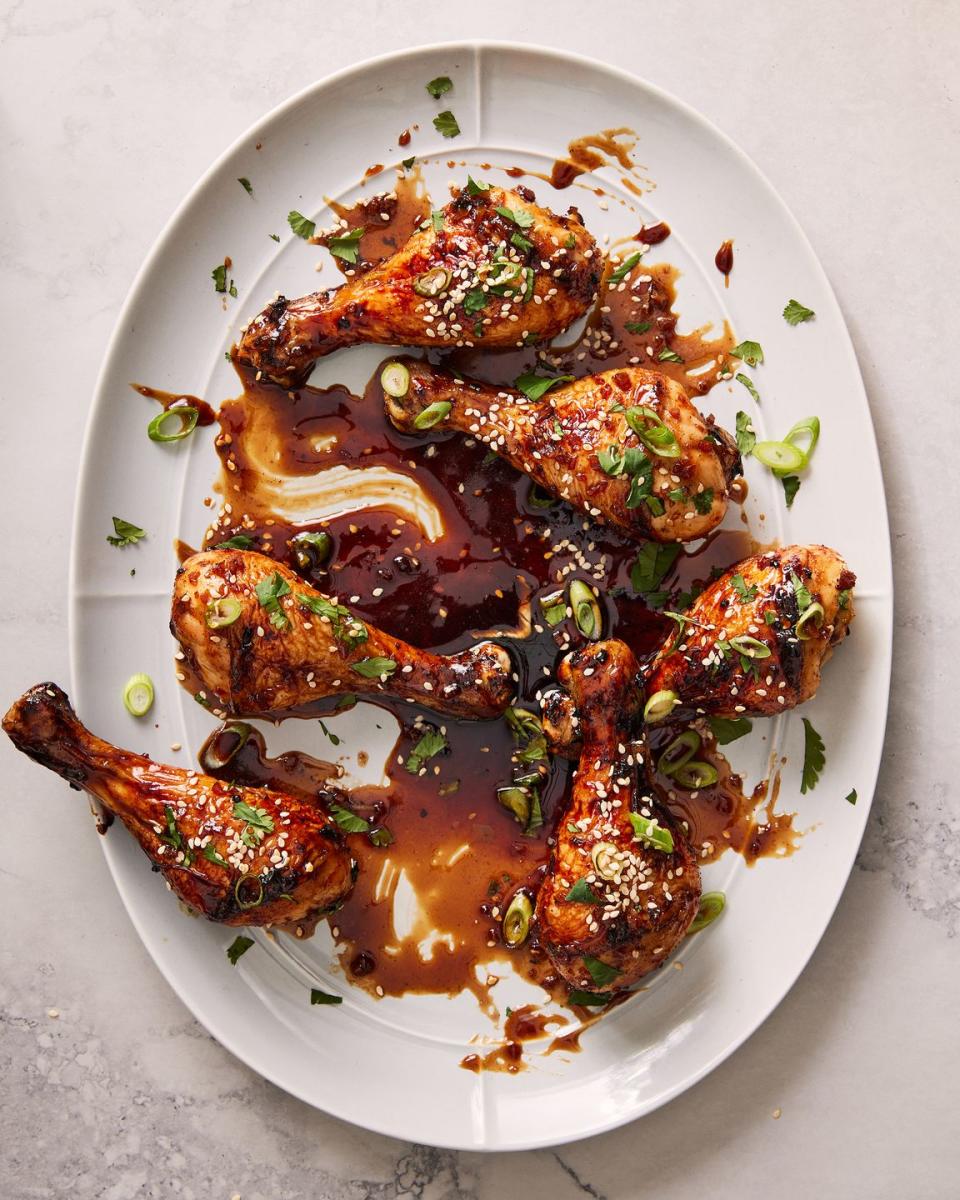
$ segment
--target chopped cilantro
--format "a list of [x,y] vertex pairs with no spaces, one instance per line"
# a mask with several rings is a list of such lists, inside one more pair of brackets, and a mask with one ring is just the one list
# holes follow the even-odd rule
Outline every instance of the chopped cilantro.
[[553,377],[538,376],[535,372],[530,372],[520,375],[514,382],[514,387],[518,389],[532,401],[537,401],[551,389],[560,383],[572,381],[573,377],[568,375]]
[[458,123],[453,113],[449,110],[445,110],[439,114],[433,119],[433,123],[438,132],[445,138],[452,138],[459,135],[461,131]]
[[764,362],[764,354],[761,345],[754,341],[747,340],[740,343],[730,351],[731,355],[745,362],[748,366],[755,367]]
[[357,673],[366,678],[377,678],[383,676],[390,676],[396,671],[397,665],[394,660],[383,657],[367,657],[352,664],[352,669]]
[[487,295],[481,288],[474,288],[466,293],[463,300],[463,306],[464,312],[470,315],[474,314],[484,309],[487,303]]
[[526,229],[533,225],[534,219],[532,215],[525,210],[516,210],[503,206],[496,206],[495,211],[504,218],[512,222],[522,229]]
[[288,215],[287,219],[291,229],[294,234],[304,239],[309,239],[314,235],[316,227],[315,222],[307,218],[295,210],[291,210]]
[[746,375],[742,373],[737,373],[735,377],[736,381],[742,384],[752,396],[756,403],[761,404],[761,399],[758,390],[751,379]]
[[752,729],[752,723],[749,719],[741,717],[731,719],[711,716],[706,719],[718,745],[726,745],[750,733]]
[[261,579],[256,585],[255,590],[259,604],[268,612],[271,625],[278,629],[286,629],[289,625],[289,620],[281,608],[280,599],[291,591],[289,585],[277,571],[268,579]]
[[425,731],[416,744],[411,750],[404,764],[407,771],[413,775],[417,775],[429,759],[440,753],[449,746],[446,737],[437,729],[430,727]]
[[646,594],[655,593],[665,577],[671,569],[680,553],[681,547],[676,543],[657,543],[648,540],[641,548],[630,570],[631,585],[637,594]]
[[343,806],[335,802],[329,802],[328,807],[329,813],[339,828],[348,833],[367,833],[369,829],[369,822],[364,818],[359,816]]
[[121,518],[114,516],[112,520],[115,534],[106,536],[107,541],[111,546],[122,547],[135,544],[140,540],[147,536],[146,531]]
[[311,988],[310,995],[310,1001],[311,1005],[337,1005],[342,1003],[342,997],[327,993],[317,988]]
[[813,309],[808,308],[795,299],[790,299],[783,311],[783,316],[787,323],[793,326],[811,319],[816,315]]
[[327,247],[330,253],[344,261],[353,264],[357,263],[359,255],[359,244],[364,232],[364,227],[359,227],[349,231],[348,233],[331,238],[327,243]]
[[711,488],[706,488],[702,492],[694,493],[693,498],[694,506],[697,512],[702,515],[706,515],[710,513],[714,500],[714,490]]
[[786,475],[779,478],[783,488],[787,509],[791,508],[797,493],[801,485],[801,481],[799,477],[795,475]]
[[657,355],[657,360],[660,362],[684,363],[682,357],[669,347],[663,347]]
[[425,85],[427,91],[434,99],[438,99],[442,95],[452,90],[453,86],[452,80],[446,76],[441,76],[433,79]]
[[592,905],[599,904],[601,901],[588,884],[585,879],[580,879],[572,886],[564,898],[567,903],[584,903]]
[[490,185],[483,181],[477,181],[468,175],[466,190],[469,195],[479,195],[489,190]]
[[217,544],[216,548],[237,549],[250,549],[254,547],[255,543],[253,539],[246,535],[242,534],[237,534]]
[[651,323],[646,321],[638,322],[628,322],[624,323],[624,328],[629,332],[637,334],[641,334],[649,331],[651,327]]
[[235,966],[240,957],[250,948],[255,944],[254,939],[243,935],[238,935],[227,949],[226,954],[231,964]]
[[733,577],[732,581],[734,589],[742,602],[747,602],[756,598],[758,591],[756,584],[748,587],[741,573],[736,573]]
[[244,177],[239,177],[237,181],[249,195],[253,196],[253,188],[248,178]]
[[847,802],[852,805],[856,804],[858,798],[857,789],[853,788],[848,794],[845,798]]
[[802,771],[801,794],[805,794],[814,788],[825,765],[825,747],[822,739],[809,720],[805,716],[802,720],[804,728],[804,758]]
[[585,966],[591,977],[598,988],[608,987],[619,975],[618,969],[609,965],[594,957],[587,955],[583,960]]
[[756,443],[757,439],[752,424],[751,418],[744,412],[738,411],[736,418],[736,443],[741,456],[746,457],[750,455]]

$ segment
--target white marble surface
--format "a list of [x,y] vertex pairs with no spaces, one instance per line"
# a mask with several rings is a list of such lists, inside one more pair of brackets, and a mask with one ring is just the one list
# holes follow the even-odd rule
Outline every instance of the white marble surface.
[[488,1157],[432,1151],[365,1133],[301,1105],[250,1073],[200,1029],[152,966],[118,902],[83,804],[59,782],[2,746],[0,889],[6,928],[0,946],[0,1185],[3,1197],[330,1198],[593,1198],[725,1196],[939,1198],[957,1194],[960,1051],[955,1008],[960,978],[960,822],[955,764],[957,720],[947,690],[960,653],[952,612],[960,578],[956,559],[958,390],[950,368],[960,256],[956,61],[960,52],[960,7],[934,0],[880,6],[864,0],[783,5],[665,0],[655,7],[621,0],[589,10],[567,0],[462,4],[361,0],[337,9],[301,0],[276,4],[126,0],[4,0],[0,5],[0,401],[1,490],[8,558],[0,607],[0,701],[42,678],[66,679],[66,568],[79,445],[99,361],[132,276],[172,209],[212,159],[266,109],[332,69],[406,44],[479,35],[558,45],[610,61],[670,88],[714,120],[759,162],[803,223],[836,288],[857,345],[879,435],[892,523],[898,610],[891,715],[878,795],[858,864],[820,949],[787,1000],[741,1051],[694,1090],[639,1124],[554,1152]]

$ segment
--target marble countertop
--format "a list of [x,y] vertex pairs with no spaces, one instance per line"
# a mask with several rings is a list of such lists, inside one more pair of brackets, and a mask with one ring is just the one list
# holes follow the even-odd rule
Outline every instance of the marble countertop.
[[0,946],[0,1192],[9,1197],[126,1200],[131,1197],[478,1200],[722,1196],[938,1198],[957,1193],[960,1047],[954,1010],[960,982],[960,824],[956,778],[945,768],[958,742],[948,680],[960,657],[951,601],[960,585],[957,557],[940,553],[957,521],[958,387],[942,360],[955,319],[960,239],[955,65],[960,51],[960,8],[929,0],[900,5],[813,0],[802,6],[665,0],[655,10],[621,0],[603,5],[605,20],[584,20],[581,4],[488,0],[481,8],[433,1],[358,0],[332,18],[313,2],[122,3],[118,0],[0,1],[0,268],[2,502],[8,558],[0,617],[3,701],[39,679],[67,677],[66,573],[79,448],[99,361],[134,273],[175,205],[216,155],[264,111],[334,68],[406,45],[480,35],[571,48],[649,77],[702,111],[756,158],[804,225],[836,289],[855,341],[877,427],[890,509],[898,604],[892,701],[879,789],[857,866],[820,948],[788,998],[744,1047],[696,1088],[639,1123],[556,1151],[487,1157],[414,1147],[350,1127],[285,1095],[233,1059],[192,1018],[152,965],[118,901],[83,803],[4,744],[0,890],[7,929]]

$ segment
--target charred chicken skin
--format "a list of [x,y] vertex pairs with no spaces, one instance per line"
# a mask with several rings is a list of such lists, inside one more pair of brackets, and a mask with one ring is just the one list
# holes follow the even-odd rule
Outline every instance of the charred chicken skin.
[[451,716],[490,718],[500,715],[509,704],[514,688],[510,655],[498,645],[486,641],[455,655],[441,656],[422,651],[354,617],[346,607],[316,591],[285,566],[256,552],[218,550],[196,553],[183,564],[175,581],[170,628],[206,688],[231,712],[248,716],[276,714],[321,698],[342,693],[371,693],[411,700]]
[[666,716],[670,708],[669,693],[676,697],[677,716],[706,714],[726,718],[770,716],[809,700],[818,690],[823,665],[846,635],[854,613],[852,591],[857,579],[837,553],[828,547],[795,545],[753,556],[731,567],[701,593],[683,615],[681,627],[665,643],[652,662],[647,679],[647,694],[667,693],[659,710]]
[[420,360],[404,357],[392,361],[410,375],[405,395],[383,394],[388,417],[397,429],[413,435],[428,427],[438,432],[449,428],[480,440],[551,493],[636,538],[668,543],[700,539],[722,522],[727,507],[728,487],[740,467],[739,453],[732,437],[698,412],[680,385],[664,375],[638,367],[621,368],[556,386],[534,402],[521,392],[463,379]]
[[637,687],[638,663],[624,642],[597,642],[564,658],[557,677],[568,690],[581,718],[583,746],[570,798],[557,826],[556,846],[536,904],[537,936],[558,970],[572,986],[594,993],[625,988],[662,964],[685,935],[698,910],[701,892],[699,869],[693,851],[667,813],[659,807],[645,787],[642,703]]
[[575,209],[560,217],[532,203],[532,194],[492,187],[464,189],[436,216],[415,232],[400,251],[338,289],[320,292],[292,301],[280,296],[247,326],[237,348],[237,358],[287,389],[304,384],[316,360],[342,347],[363,343],[443,347],[474,346],[504,348],[552,338],[585,313],[596,296],[603,258]]
[[270,789],[239,786],[191,771],[156,763],[146,756],[117,748],[90,733],[78,720],[65,694],[56,684],[40,683],[12,705],[3,720],[3,728],[19,750],[93,796],[128,828],[152,863],[182,902],[211,920],[229,925],[264,925],[308,920],[338,907],[351,891],[356,869],[341,832],[322,807]]

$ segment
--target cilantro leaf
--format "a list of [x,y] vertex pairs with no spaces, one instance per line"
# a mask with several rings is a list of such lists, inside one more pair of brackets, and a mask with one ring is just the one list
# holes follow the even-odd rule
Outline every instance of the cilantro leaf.
[[206,860],[226,869],[230,869],[230,865],[216,850],[212,843],[208,843],[203,849],[203,856]]
[[756,598],[758,591],[756,584],[748,587],[741,573],[736,573],[733,577],[732,581],[734,589],[742,602],[747,602]]
[[275,233],[272,233],[268,235],[270,239],[275,241],[275,242],[279,243],[280,239],[279,235]]
[[371,844],[380,848],[384,848],[392,844],[395,840],[391,831],[384,826],[369,830],[368,837]]
[[764,362],[764,354],[761,345],[754,341],[745,340],[731,350],[730,354],[746,363],[749,367],[755,367]]
[[227,268],[225,263],[221,263],[212,270],[211,274],[215,287],[216,293],[226,293],[227,287]]
[[800,578],[793,571],[789,571],[789,580],[797,600],[798,610],[801,615],[812,604],[812,598],[811,594]]
[[315,222],[307,218],[295,210],[291,210],[288,215],[287,219],[291,229],[294,234],[304,239],[309,239],[314,235],[316,227]]
[[593,891],[585,879],[580,879],[572,886],[564,898],[567,903],[584,903],[593,905],[601,903],[601,899]]
[[795,475],[786,475],[779,478],[783,488],[787,509],[791,508],[797,493],[801,485],[801,481],[799,477]]
[[514,380],[514,386],[532,401],[537,401],[551,389],[558,384],[574,380],[572,376],[567,375],[552,377],[539,376],[534,372],[529,372],[521,375]]
[[714,500],[714,490],[711,488],[706,488],[701,492],[695,493],[693,497],[694,506],[697,512],[702,515],[706,515],[710,513]]
[[619,975],[618,969],[607,964],[596,958],[586,955],[583,959],[584,964],[594,982],[599,989],[609,986]]
[[624,328],[629,332],[637,334],[641,334],[649,331],[651,327],[651,323],[646,321],[636,322],[628,322],[624,323]]
[[342,997],[327,993],[317,988],[311,988],[310,995],[310,1001],[311,1005],[337,1005],[342,1003]]
[[846,801],[852,805],[856,804],[858,798],[857,789],[855,788],[845,797]]
[[752,723],[749,719],[741,717],[732,719],[709,716],[707,720],[712,733],[718,745],[726,745],[750,733],[752,729]]
[[674,849],[674,840],[671,830],[660,825],[656,818],[647,818],[631,811],[628,816],[634,831],[634,840],[641,841],[665,853],[672,853]]
[[239,177],[237,182],[241,184],[248,195],[253,195],[253,188],[248,178],[244,177]]
[[458,123],[453,113],[449,110],[445,110],[436,116],[433,120],[434,127],[444,138],[452,138],[458,136],[461,131]]
[[252,549],[255,545],[254,540],[248,536],[243,534],[238,534],[217,544],[216,548],[239,549]]
[[434,99],[438,99],[442,95],[452,90],[453,86],[452,80],[446,76],[441,76],[433,79],[425,85],[427,91]]
[[235,966],[240,957],[250,948],[255,944],[254,939],[243,935],[238,935],[227,949],[226,954],[231,964]]
[[663,347],[657,356],[657,360],[660,362],[684,363],[682,357],[669,347]]
[[114,516],[112,520],[115,534],[106,536],[107,542],[111,545],[119,547],[136,544],[140,540],[147,536],[146,531],[121,518]]
[[525,210],[516,210],[503,206],[496,206],[495,211],[501,216],[515,224],[522,229],[526,229],[533,225],[534,219],[532,215]]
[[354,264],[358,261],[359,251],[359,244],[364,232],[364,227],[358,227],[344,234],[329,239],[327,247],[331,254],[349,263]]
[[741,456],[748,457],[752,452],[757,440],[752,424],[751,418],[744,411],[738,411],[736,418],[736,443]]
[[481,288],[475,288],[466,293],[463,300],[463,308],[465,313],[472,315],[484,309],[487,303],[487,295]]
[[329,623],[336,638],[351,648],[368,639],[368,631],[364,623],[354,617],[347,607],[335,604],[326,597],[320,594],[309,595],[305,593],[298,593],[296,597],[299,603]]
[[468,175],[466,190],[469,195],[479,195],[489,190],[490,185],[483,181],[477,181]]
[[268,612],[271,625],[278,629],[286,629],[289,625],[289,620],[280,606],[280,598],[289,593],[290,589],[289,585],[279,572],[274,572],[271,578],[259,580],[255,587],[258,602]]
[[783,316],[787,323],[793,326],[811,319],[816,315],[813,309],[808,308],[795,299],[790,299],[783,311]]
[[338,735],[334,733],[328,728],[323,720],[319,720],[320,727],[322,732],[326,736],[333,746],[339,746],[342,740]]
[[609,1003],[611,996],[609,993],[595,993],[589,992],[579,989],[570,989],[567,999],[567,1004],[586,1007],[589,1006],[603,1006]]
[[348,833],[368,833],[370,826],[366,819],[354,813],[345,807],[335,802],[330,802],[327,807],[331,816],[340,829]]
[[802,720],[804,728],[804,758],[802,771],[801,794],[805,794],[814,788],[825,765],[825,747],[822,739],[809,720],[805,716]]
[[249,847],[254,847],[262,841],[266,834],[274,832],[275,825],[273,819],[265,809],[254,807],[241,800],[233,803],[233,815],[235,819],[245,822],[245,826],[241,833],[241,840]]
[[383,676],[390,676],[396,671],[397,665],[394,660],[384,657],[368,657],[351,664],[351,669],[365,678],[377,678]]
[[648,540],[641,548],[630,570],[631,585],[637,594],[648,594],[656,592],[665,577],[671,569],[680,553],[681,547],[676,543],[656,543]]
[[436,728],[430,727],[425,731],[416,744],[411,750],[404,764],[407,771],[416,776],[424,766],[427,761],[447,748],[448,744],[446,737]]
[[402,160],[402,165],[405,170],[409,170],[414,164],[416,160],[416,156],[412,156]]
[[511,236],[510,240],[512,245],[523,253],[525,253],[533,248],[533,243],[519,232],[514,232]]
[[735,377],[736,381],[742,384],[749,392],[757,404],[761,404],[761,399],[758,391],[753,382],[749,377],[742,373],[737,373]]

